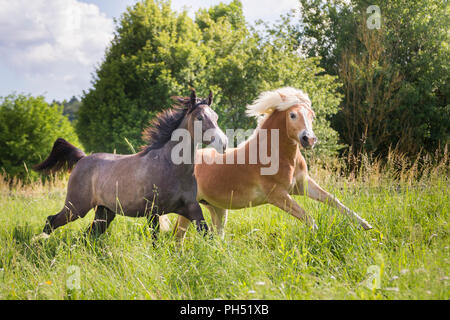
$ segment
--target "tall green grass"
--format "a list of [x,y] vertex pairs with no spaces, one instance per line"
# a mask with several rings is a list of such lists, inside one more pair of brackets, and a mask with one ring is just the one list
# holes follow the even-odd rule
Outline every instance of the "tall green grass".
[[[93,220],[93,211],[85,217],[56,230],[49,239],[33,241],[33,237],[41,232],[46,217],[59,211],[64,203],[66,179],[43,185],[39,183],[23,186],[18,181],[0,183],[0,299],[356,299],[449,299],[449,229],[448,220],[449,196],[448,163],[446,156],[440,162],[419,166],[398,157],[385,163],[365,159],[366,163],[353,173],[335,163],[326,167],[318,162],[311,166],[311,175],[349,207],[357,212],[374,226],[375,230],[363,231],[353,222],[328,206],[303,197],[297,197],[298,202],[317,220],[319,229],[315,232],[288,214],[270,205],[229,212],[225,238],[204,238],[191,227],[181,248],[169,233],[162,233],[154,246],[145,219],[117,217],[103,237],[86,238],[83,233]],[[206,219],[210,222],[209,214],[204,209]],[[71,286],[71,282],[79,284],[79,288]],[[172,222],[176,216],[170,215]]]

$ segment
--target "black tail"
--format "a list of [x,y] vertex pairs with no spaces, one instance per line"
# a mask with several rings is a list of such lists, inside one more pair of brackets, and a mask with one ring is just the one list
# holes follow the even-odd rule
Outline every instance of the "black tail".
[[87,155],[81,150],[77,148],[62,138],[58,138],[55,142],[53,146],[52,150],[49,156],[41,163],[34,166],[33,167],[34,170],[49,173],[53,173],[62,170],[71,170],[76,163],[82,158]]

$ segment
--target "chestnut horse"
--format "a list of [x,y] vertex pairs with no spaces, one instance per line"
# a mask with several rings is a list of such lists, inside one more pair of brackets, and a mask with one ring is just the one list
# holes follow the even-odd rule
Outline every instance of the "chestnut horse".
[[[117,214],[135,217],[147,217],[155,238],[159,227],[157,217],[172,212],[178,213],[191,221],[195,220],[199,231],[208,230],[199,204],[196,199],[197,191],[196,180],[193,173],[195,152],[197,143],[203,143],[204,134],[208,131],[218,138],[216,144],[221,139],[221,147],[217,148],[222,151],[227,144],[225,135],[217,125],[217,114],[211,109],[212,93],[205,99],[198,99],[193,90],[190,98],[174,97],[180,105],[160,113],[145,132],[149,143],[141,152],[131,155],[123,155],[103,153],[97,153],[87,156],[80,150],[63,139],[57,139],[48,158],[33,168],[38,171],[54,172],[63,169],[69,169],[76,164],[69,178],[66,200],[64,206],[60,212],[47,218],[43,232],[47,235],[57,228],[86,215],[90,209],[95,208],[95,218],[87,232],[104,233]],[[185,141],[187,162],[174,161],[174,151],[179,149],[180,143],[172,139],[175,130],[185,133],[188,138],[193,138],[197,129],[202,136]]]
[[[306,195],[313,199],[326,203],[336,208],[342,213],[357,221],[366,230],[371,229],[370,224],[340,202],[337,198],[321,188],[309,175],[306,162],[300,151],[301,148],[312,148],[317,141],[312,129],[312,123],[315,115],[311,107],[311,102],[307,95],[300,90],[288,87],[262,93],[253,105],[247,106],[247,114],[259,117],[259,124],[251,137],[236,148],[229,148],[223,155],[210,148],[198,150],[194,173],[197,179],[198,189],[197,199],[209,209],[215,230],[223,237],[225,224],[227,219],[227,209],[239,209],[269,203],[285,211],[316,229],[317,227],[314,221],[298,204],[291,195]],[[259,158],[251,163],[251,153],[260,148],[266,148],[273,151],[271,135],[276,133],[279,137],[276,147],[277,155],[272,155],[272,161],[278,160],[278,171],[274,174],[262,174],[263,170],[272,165],[263,158]],[[187,218],[179,216],[174,231],[180,241],[184,236],[189,223]],[[266,142],[260,139],[262,132],[266,131]],[[235,163],[239,157],[245,158],[245,163]],[[252,144],[257,145],[257,149],[252,149]],[[227,159],[236,160],[227,162]]]

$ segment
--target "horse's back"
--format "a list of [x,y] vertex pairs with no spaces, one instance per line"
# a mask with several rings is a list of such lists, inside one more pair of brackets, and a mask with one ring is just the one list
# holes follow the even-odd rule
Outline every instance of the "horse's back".
[[77,164],[71,175],[72,179],[80,180],[81,179],[85,181],[92,180],[93,176],[102,175],[113,175],[114,169],[117,165],[122,163],[131,157],[127,155],[121,155],[106,153],[95,153],[81,159]]

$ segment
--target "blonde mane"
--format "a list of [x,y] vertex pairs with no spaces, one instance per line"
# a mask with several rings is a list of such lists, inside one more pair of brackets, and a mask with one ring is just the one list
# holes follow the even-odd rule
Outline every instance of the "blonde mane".
[[315,114],[311,107],[311,102],[307,94],[298,89],[290,87],[285,87],[270,91],[262,92],[252,105],[247,105],[246,115],[256,118],[258,124],[252,135],[245,141],[239,144],[238,147],[242,146],[250,140],[255,137],[262,125],[270,116],[274,110],[283,111],[297,104],[303,104],[313,115],[315,118]]
[[311,108],[311,102],[307,94],[301,90],[290,87],[284,87],[271,91],[262,92],[252,105],[248,105],[246,111],[247,115],[255,117],[258,119],[258,127],[274,110],[283,111],[297,104],[302,104],[306,106],[308,110],[315,114]]

